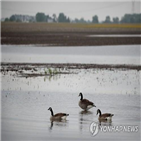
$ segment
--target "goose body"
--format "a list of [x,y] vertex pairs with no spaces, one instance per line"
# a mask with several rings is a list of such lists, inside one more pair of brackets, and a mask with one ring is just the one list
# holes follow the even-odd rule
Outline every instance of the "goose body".
[[100,120],[111,121],[113,116],[114,116],[114,114],[108,113],[106,113],[102,114],[99,108],[97,111],[97,114],[99,114],[99,118],[98,119]]
[[51,114],[50,120],[52,121],[57,120],[61,121],[62,120],[66,120],[67,116],[69,116],[69,114],[63,113],[58,113],[54,115],[52,108],[51,107],[47,110],[50,110]]
[[79,95],[80,96],[81,96],[79,103],[79,106],[84,110],[88,110],[93,107],[96,107],[93,102],[90,101],[86,99],[83,99],[83,96],[81,92]]

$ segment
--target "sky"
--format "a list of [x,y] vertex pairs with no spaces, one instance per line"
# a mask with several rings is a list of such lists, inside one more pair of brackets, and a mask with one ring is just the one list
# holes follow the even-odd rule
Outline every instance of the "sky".
[[138,1],[134,0],[135,1],[133,5],[133,0],[125,1],[117,0],[109,0],[111,1],[101,0],[97,1],[93,0],[79,0],[76,2],[73,0],[70,3],[70,0],[62,1],[56,0],[48,1],[50,0],[43,1],[39,0],[21,1],[19,0],[15,1],[11,1],[13,0],[7,1],[3,0],[1,3],[1,17],[4,18],[9,17],[13,14],[19,14],[35,16],[37,12],[42,12],[48,15],[52,16],[55,13],[58,17],[59,13],[63,12],[64,14],[72,19],[79,18],[79,19],[83,17],[86,20],[92,20],[92,18],[94,15],[98,15],[99,19],[99,21],[104,21],[106,16],[110,16],[112,20],[113,17],[118,17],[121,19],[126,13],[130,14],[135,13],[140,13],[140,9],[141,5],[140,1]]

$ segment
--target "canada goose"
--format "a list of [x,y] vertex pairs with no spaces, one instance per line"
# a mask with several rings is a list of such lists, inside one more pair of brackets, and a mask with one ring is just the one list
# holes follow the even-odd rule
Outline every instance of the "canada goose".
[[79,95],[80,96],[81,96],[79,103],[79,105],[82,109],[87,110],[93,107],[96,107],[93,102],[90,101],[86,99],[83,99],[83,96],[81,92]]
[[51,107],[50,106],[48,110],[50,110],[51,114],[50,120],[52,121],[56,120],[61,121],[62,120],[66,120],[66,117],[70,115],[69,114],[63,113],[58,113],[54,115],[53,111]]
[[97,111],[97,115],[99,112],[99,120],[101,120],[105,121],[103,120],[107,121],[107,120],[111,121],[112,120],[112,116],[114,116],[114,114],[108,113],[106,113],[102,114],[99,108]]

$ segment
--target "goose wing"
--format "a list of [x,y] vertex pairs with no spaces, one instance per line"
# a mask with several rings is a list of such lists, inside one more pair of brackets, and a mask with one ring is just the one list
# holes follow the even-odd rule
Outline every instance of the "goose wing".
[[84,99],[81,101],[83,105],[84,103],[86,106],[90,105],[94,106],[94,103],[86,99]]
[[106,114],[102,114],[101,117],[106,118],[107,117],[111,117],[115,114],[108,113],[104,113]]
[[53,116],[55,117],[59,117],[68,116],[70,114],[62,113],[58,113]]

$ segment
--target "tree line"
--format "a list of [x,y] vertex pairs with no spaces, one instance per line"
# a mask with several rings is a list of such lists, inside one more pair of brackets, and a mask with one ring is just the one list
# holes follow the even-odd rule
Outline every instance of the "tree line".
[[[105,20],[101,22],[104,23],[141,23],[141,14],[125,14],[121,19],[120,21],[118,17],[113,17],[112,21],[110,17],[111,16],[106,16]],[[92,17],[92,23],[99,23],[98,16],[96,15]]]
[[[100,22],[99,23],[99,19],[97,15],[95,15],[93,16],[91,22],[90,20],[86,20],[83,18],[79,18],[81,19],[76,18],[73,20],[72,20],[63,13],[59,13],[59,14],[58,18],[56,14],[51,15],[53,16],[45,15],[45,13],[39,12],[35,15],[35,19],[34,22],[51,22],[68,23],[96,23],[94,24],[103,23],[141,23],[141,14],[126,14],[120,19],[117,17],[113,17],[112,20],[110,16],[106,16],[104,21]],[[12,15],[10,18],[6,18],[5,21],[11,21],[22,22],[21,19],[16,18],[15,15]],[[31,22],[33,22],[33,20],[28,21]]]

